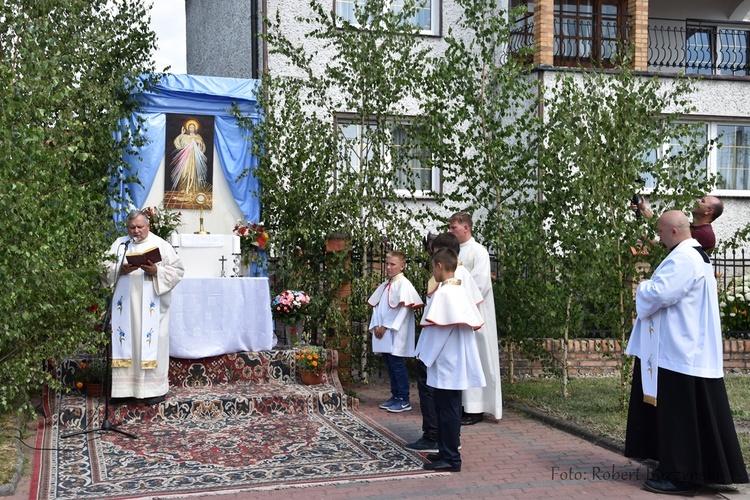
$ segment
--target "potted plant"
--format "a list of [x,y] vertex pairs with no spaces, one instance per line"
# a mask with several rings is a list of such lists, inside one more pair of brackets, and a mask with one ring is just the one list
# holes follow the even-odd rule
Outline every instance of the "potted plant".
[[96,397],[101,396],[103,383],[107,373],[107,369],[105,360],[101,358],[93,358],[90,360],[82,360],[78,362],[75,378],[75,387],[80,390],[85,390],[87,396]]
[[310,297],[306,292],[297,290],[285,290],[274,297],[271,303],[271,307],[273,318],[279,321],[283,324],[291,328],[292,338],[296,333],[296,340],[298,344],[302,344],[302,335],[304,328],[304,321],[308,311],[311,301]]
[[309,346],[298,351],[295,355],[297,370],[299,372],[301,381],[306,385],[313,385],[320,384],[322,380],[323,371],[327,368],[328,364],[326,360],[325,352],[324,348],[317,346]]

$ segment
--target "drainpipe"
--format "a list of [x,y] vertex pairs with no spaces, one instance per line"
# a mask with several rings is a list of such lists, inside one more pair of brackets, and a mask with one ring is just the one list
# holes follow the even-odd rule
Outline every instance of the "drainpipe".
[[258,37],[259,33],[258,14],[258,0],[251,0],[250,4],[251,12],[251,23],[252,27],[251,32],[251,64],[252,68],[251,73],[251,79],[259,79],[259,44]]

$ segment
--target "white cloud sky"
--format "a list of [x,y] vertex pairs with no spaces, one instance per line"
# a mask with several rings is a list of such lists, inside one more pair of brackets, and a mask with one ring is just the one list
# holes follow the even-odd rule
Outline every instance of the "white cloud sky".
[[167,66],[171,66],[170,73],[179,74],[186,74],[186,37],[185,14],[185,0],[154,0],[154,5],[151,11],[151,26],[157,36],[157,50],[154,55],[156,71],[161,71]]

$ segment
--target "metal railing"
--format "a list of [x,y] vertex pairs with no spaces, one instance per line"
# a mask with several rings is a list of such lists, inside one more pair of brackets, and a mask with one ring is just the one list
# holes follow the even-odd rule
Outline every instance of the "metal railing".
[[745,249],[727,251],[720,255],[716,254],[712,255],[711,259],[714,267],[714,271],[721,289],[726,290],[732,279],[750,274],[750,255],[747,254]]
[[748,57],[750,41],[750,23],[683,19],[649,18],[648,64],[650,71],[666,70],[683,71],[689,74],[712,74],[746,76],[750,67],[750,62]]
[[586,17],[556,16],[554,20],[554,34],[553,53],[556,65],[564,66],[579,65],[586,65],[596,62],[605,66],[609,65],[611,60],[619,52],[620,46],[628,42],[630,28],[628,15],[609,15],[593,14]]
[[510,37],[508,47],[509,54],[519,54],[525,49],[533,48],[534,44],[534,24],[533,15],[530,14],[521,18],[517,19],[510,33]]
[[[707,74],[745,76],[750,75],[750,22],[735,22],[688,19],[650,18],[648,29],[648,71],[674,73],[682,71],[688,74]],[[599,15],[571,17],[556,15],[553,22],[554,38],[553,53],[555,66],[587,66],[596,61],[605,66],[618,49],[618,44],[627,44],[630,35],[631,23],[629,16],[603,16]],[[516,20],[511,31],[508,52],[512,55],[533,47],[535,26],[532,14]]]
[[[611,15],[593,14],[572,16],[566,13],[565,15],[556,15],[553,22],[554,37],[553,42],[553,53],[555,64],[561,66],[587,66],[594,62],[606,66],[610,64],[611,57],[615,56],[621,44],[627,43],[630,29],[629,16],[625,15]],[[534,46],[534,23],[532,15],[517,19],[511,32],[508,50],[510,54],[515,54]]]

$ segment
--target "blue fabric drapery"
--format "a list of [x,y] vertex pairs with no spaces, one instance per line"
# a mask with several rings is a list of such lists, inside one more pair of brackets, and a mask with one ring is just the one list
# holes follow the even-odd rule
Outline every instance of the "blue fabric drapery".
[[[188,75],[165,75],[154,89],[141,95],[142,104],[138,112],[122,123],[122,127],[134,131],[139,117],[143,121],[142,135],[146,140],[142,147],[133,148],[135,153],[124,157],[130,171],[123,171],[117,181],[122,203],[111,202],[116,211],[114,216],[116,225],[122,222],[131,208],[142,208],[155,179],[165,150],[166,113],[205,115],[214,115],[215,146],[223,172],[231,192],[247,221],[257,223],[260,217],[260,201],[256,195],[259,190],[259,184],[252,173],[259,163],[249,150],[249,132],[241,128],[230,111],[235,104],[243,116],[247,116],[256,124],[260,117],[255,96],[259,83],[255,80]],[[125,181],[132,174],[136,174],[141,184]],[[248,168],[251,174],[238,179]]]

